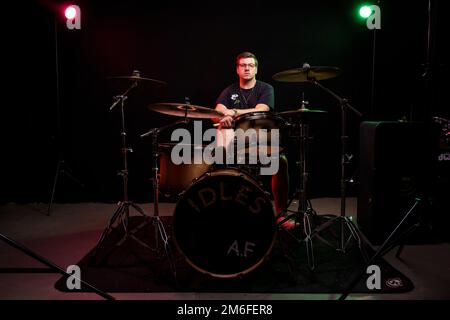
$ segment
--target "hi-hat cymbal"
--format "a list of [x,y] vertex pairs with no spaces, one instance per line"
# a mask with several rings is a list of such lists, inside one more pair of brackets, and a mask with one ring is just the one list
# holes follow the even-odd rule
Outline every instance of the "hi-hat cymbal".
[[337,67],[323,66],[307,66],[309,67],[297,68],[283,71],[275,74],[272,77],[274,80],[282,82],[306,82],[312,80],[323,80],[335,77],[339,75],[343,71]]
[[120,81],[133,83],[134,82],[139,83],[143,82],[142,83],[154,85],[167,85],[167,83],[163,81],[148,78],[144,78],[137,75],[134,75],[130,76],[116,76],[108,77],[105,79],[112,80],[116,80]]
[[206,119],[219,118],[223,117],[222,113],[210,108],[193,105],[189,104],[175,103],[158,103],[147,106],[150,110],[169,115],[182,117]]
[[291,110],[278,113],[278,115],[282,116],[283,117],[300,117],[312,114],[323,114],[328,112],[326,111],[314,109],[301,108],[296,110]]

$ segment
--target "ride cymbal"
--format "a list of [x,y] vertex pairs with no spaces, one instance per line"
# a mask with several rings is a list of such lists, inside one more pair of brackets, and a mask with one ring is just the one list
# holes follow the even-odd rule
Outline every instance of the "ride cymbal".
[[295,110],[291,110],[278,113],[278,115],[288,117],[294,117],[303,116],[307,114],[320,114],[327,113],[327,111],[311,109],[303,108],[302,108]]
[[271,77],[276,81],[283,82],[307,82],[313,80],[323,80],[333,78],[339,75],[343,71],[337,67],[323,66],[309,66],[309,65],[305,67],[286,70],[275,74]]

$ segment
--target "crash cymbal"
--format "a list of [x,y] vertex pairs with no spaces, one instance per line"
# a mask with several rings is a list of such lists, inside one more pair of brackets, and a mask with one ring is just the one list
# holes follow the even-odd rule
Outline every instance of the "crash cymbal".
[[282,82],[306,82],[312,80],[323,80],[335,77],[339,75],[342,71],[337,67],[323,66],[312,66],[306,65],[305,67],[287,70],[277,73],[272,77],[274,80]]
[[300,117],[305,116],[311,114],[322,114],[327,113],[327,111],[311,109],[303,108],[302,108],[295,110],[291,110],[278,113],[280,116],[289,117]]
[[206,119],[219,118],[223,117],[222,113],[210,108],[203,107],[190,104],[174,103],[158,103],[147,106],[150,110],[169,115],[181,117]]
[[134,74],[131,76],[116,76],[108,77],[105,79],[111,80],[115,80],[125,82],[134,83],[132,82],[153,85],[167,85],[167,83],[163,81],[147,78],[140,77],[140,75],[138,74]]
[[163,81],[148,78],[144,78],[139,76],[116,76],[114,77],[108,77],[105,79],[112,80],[122,80],[126,82],[142,82],[154,84],[163,85],[167,85],[167,83]]

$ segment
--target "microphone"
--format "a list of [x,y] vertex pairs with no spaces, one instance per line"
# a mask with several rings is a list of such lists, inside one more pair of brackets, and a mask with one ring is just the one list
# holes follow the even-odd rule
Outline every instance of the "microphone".
[[304,64],[303,62],[302,69],[307,72],[310,71],[311,67],[309,63],[305,62]]

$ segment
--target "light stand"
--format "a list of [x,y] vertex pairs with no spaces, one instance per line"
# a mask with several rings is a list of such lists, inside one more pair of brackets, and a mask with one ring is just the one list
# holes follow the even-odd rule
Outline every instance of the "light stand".
[[[416,198],[414,204],[409,209],[400,222],[375,253],[360,272],[343,292],[339,299],[340,300],[345,300],[359,281],[360,281],[365,274],[367,267],[373,263],[376,259],[385,255],[396,246],[400,245],[395,256],[399,258],[403,250],[405,244],[403,240],[416,229],[419,227],[420,222],[413,225],[398,235],[398,232],[414,212],[417,211],[419,206],[430,202],[429,196],[426,193],[424,196]],[[426,51],[426,62],[423,64],[424,70],[423,74],[421,75],[424,80],[425,93],[424,102],[428,102],[432,101],[431,96],[431,79],[432,63],[431,59],[432,25],[433,12],[437,12],[437,3],[435,2],[435,11],[433,11],[432,0],[428,0],[428,6],[427,10],[428,18],[427,32]],[[429,116],[427,113],[425,123],[428,124]],[[414,120],[411,114],[410,121]],[[429,133],[430,128],[429,125],[427,128]]]
[[54,21],[55,37],[55,65],[56,87],[56,101],[57,123],[57,140],[58,158],[52,190],[47,211],[47,216],[50,216],[55,195],[56,191],[57,184],[60,174],[63,174],[81,187],[84,187],[83,183],[72,174],[71,171],[64,158],[64,153],[61,144],[63,132],[62,131],[62,126],[60,104],[59,71],[58,41],[58,30],[57,26],[58,22],[56,16]]

